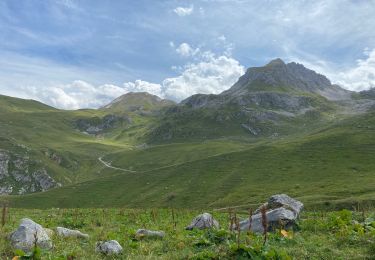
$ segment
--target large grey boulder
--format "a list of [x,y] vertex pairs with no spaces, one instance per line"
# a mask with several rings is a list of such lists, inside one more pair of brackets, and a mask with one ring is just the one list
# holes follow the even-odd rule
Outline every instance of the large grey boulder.
[[97,242],[96,247],[96,252],[101,253],[107,255],[117,255],[122,253],[123,249],[119,243],[115,240],[111,240],[102,242],[104,241]]
[[[294,199],[285,194],[278,194],[270,197],[267,203],[264,204],[255,211],[251,218],[251,227],[250,229],[252,232],[261,233],[265,231],[262,224],[262,219],[261,208],[264,207],[266,211],[267,225],[267,231],[271,231],[277,228],[289,229],[295,226],[297,220],[303,208],[303,204],[301,202]],[[245,220],[240,222],[239,225],[240,229],[244,231],[249,230],[250,222],[249,218]]]
[[195,228],[200,229],[219,228],[219,223],[213,218],[211,214],[207,213],[202,213],[204,214],[199,215],[193,219],[193,220],[190,225],[186,227],[186,230],[191,230]]
[[56,230],[58,236],[63,237],[68,237],[79,238],[88,239],[89,237],[89,235],[81,232],[77,230],[73,230],[62,227],[57,227]]
[[156,238],[156,239],[160,238],[160,239],[164,238],[165,234],[165,232],[161,231],[155,231],[144,229],[138,229],[136,232],[135,236],[137,239],[150,238]]
[[46,250],[51,249],[53,245],[51,240],[47,233],[42,226],[27,218],[23,218],[17,230],[12,233],[9,238],[10,238],[11,244],[15,249],[19,249],[27,253],[31,252],[35,245],[35,244],[42,249]]

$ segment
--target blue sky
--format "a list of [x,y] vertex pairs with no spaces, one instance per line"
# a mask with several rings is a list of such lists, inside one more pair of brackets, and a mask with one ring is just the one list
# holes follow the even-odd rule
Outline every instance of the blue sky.
[[352,90],[363,90],[375,86],[375,2],[360,0],[356,1],[334,0],[330,1],[234,0],[167,0],[163,1],[143,0],[132,1],[128,0],[26,0],[22,1],[4,0],[0,2],[0,94],[36,99],[54,106],[66,109],[101,106],[118,96],[129,91],[147,91],[160,96],[178,101],[194,93],[219,93],[232,85],[247,67],[263,65],[273,58],[279,57],[287,61],[295,61],[326,75],[335,83]]

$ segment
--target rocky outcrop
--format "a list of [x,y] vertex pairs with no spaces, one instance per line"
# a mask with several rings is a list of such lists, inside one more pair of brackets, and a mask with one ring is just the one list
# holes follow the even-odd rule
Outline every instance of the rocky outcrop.
[[275,195],[269,198],[269,200],[255,211],[251,218],[240,222],[239,225],[240,229],[245,231],[250,229],[252,231],[258,233],[262,233],[264,229],[262,222],[262,216],[261,211],[263,207],[266,213],[267,225],[267,231],[272,231],[276,229],[290,229],[294,227],[299,216],[303,208],[303,204],[301,202],[294,199],[285,194],[278,194],[280,195]]
[[199,215],[193,219],[193,220],[190,225],[186,227],[186,230],[191,230],[195,228],[200,229],[219,228],[219,224],[218,221],[215,220],[211,214],[207,213],[202,213],[204,214]]
[[165,232],[161,231],[155,231],[144,229],[138,229],[136,232],[135,237],[140,240],[140,239],[149,238],[161,239],[164,238],[165,234]]
[[115,240],[112,240],[103,242],[101,241],[96,243],[96,252],[101,253],[107,255],[117,255],[122,253],[123,249],[119,243]]
[[77,129],[88,134],[96,135],[105,132],[105,131],[113,128],[120,124],[129,124],[132,122],[130,117],[129,117],[125,115],[120,116],[118,115],[109,114],[107,115],[106,115],[102,118],[97,117],[89,118],[77,119],[74,124]]
[[29,156],[16,154],[4,150],[0,150],[0,194],[21,194],[40,191],[44,191],[48,190],[52,188],[61,186],[61,184],[57,182],[50,176],[45,168],[39,163],[29,158]]
[[36,245],[42,249],[47,250],[52,248],[52,242],[46,231],[44,230],[42,226],[27,218],[23,218],[17,230],[12,233],[9,238],[11,242],[12,248],[19,249],[27,253],[29,253],[34,247]]
[[81,232],[82,231],[77,230],[73,230],[62,227],[57,227],[56,230],[56,232],[58,236],[67,238],[68,237],[79,238],[88,239],[89,237],[89,235]]

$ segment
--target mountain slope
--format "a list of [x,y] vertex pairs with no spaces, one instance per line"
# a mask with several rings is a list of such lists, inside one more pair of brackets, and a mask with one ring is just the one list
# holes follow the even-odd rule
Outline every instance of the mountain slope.
[[[375,128],[374,111],[358,116],[349,118],[304,136],[289,138],[282,140],[247,144],[239,150],[234,150],[207,157],[197,158],[191,161],[153,170],[154,165],[148,162],[150,168],[144,167],[136,173],[126,173],[56,189],[43,193],[11,198],[12,205],[19,207],[114,207],[177,207],[200,208],[228,206],[257,203],[264,197],[277,193],[285,193],[303,200],[308,208],[347,207],[361,203],[374,203],[375,186],[373,181],[375,166],[373,158],[375,154]],[[115,160],[115,167],[127,167],[139,158],[141,163],[142,157],[137,156],[123,164],[122,160]],[[165,145],[164,152],[168,151],[170,145]],[[110,153],[105,159],[111,160]],[[117,152],[113,158],[118,158]],[[159,159],[155,158],[156,164]]]
[[294,132],[299,132],[313,129],[329,122],[341,111],[342,107],[338,100],[350,100],[353,93],[331,84],[327,78],[310,70],[299,64],[293,63],[285,64],[282,60],[277,59],[262,67],[251,68],[228,90],[216,95],[208,95],[200,94],[194,95],[182,101],[179,105],[169,108],[157,127],[150,132],[149,142],[161,142],[199,140],[227,136],[238,136],[254,138],[265,137],[285,136]]

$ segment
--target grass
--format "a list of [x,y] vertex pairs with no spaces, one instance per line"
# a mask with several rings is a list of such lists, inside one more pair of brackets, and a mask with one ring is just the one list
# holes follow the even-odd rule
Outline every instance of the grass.
[[[285,257],[277,259],[288,259],[287,255],[294,259],[374,259],[374,246],[375,234],[370,217],[375,215],[372,211],[359,212],[304,212],[299,223],[299,229],[288,234],[289,238],[285,238],[279,232],[269,233],[266,247],[262,248],[263,239],[262,235],[241,233],[238,240],[237,232],[229,232],[228,212],[211,212],[221,225],[221,229],[217,231],[189,231],[183,230],[200,211],[180,209],[174,211],[174,219],[176,224],[173,223],[171,209],[96,209],[59,209],[39,210],[9,209],[9,219],[1,230],[0,245],[0,259],[10,259],[15,253],[4,236],[10,232],[16,229],[21,218],[28,217],[45,227],[52,228],[62,226],[74,229],[78,229],[91,235],[89,240],[53,238],[54,248],[50,251],[42,252],[42,259],[67,259],[70,255],[77,259],[103,259],[102,255],[95,253],[95,242],[103,240],[117,240],[124,249],[123,255],[114,259],[241,259],[240,255],[251,246],[264,254],[272,252],[276,252]],[[166,232],[166,237],[162,240],[145,240],[139,241],[134,239],[135,231],[139,228],[145,228],[153,230],[162,230]],[[361,228],[361,224],[351,224],[353,220],[362,223],[364,217],[368,220],[366,225]],[[247,218],[246,214],[238,213],[240,218]],[[276,259],[269,257],[264,259]],[[109,257],[105,259],[113,259]]]
[[374,204],[375,187],[374,180],[375,163],[373,159],[375,155],[375,126],[373,114],[369,114],[355,119],[348,119],[310,134],[276,139],[264,139],[257,142],[244,142],[223,140],[203,143],[174,144],[150,147],[145,149],[121,150],[106,155],[105,159],[117,167],[135,169],[137,173],[127,173],[105,168],[100,169],[100,179],[93,179],[42,193],[7,198],[13,207],[35,207],[39,208],[60,207],[156,207],[196,208],[233,206],[243,204],[250,205],[259,202],[262,198],[279,193],[286,193],[303,200],[309,209],[351,208],[359,203]]

